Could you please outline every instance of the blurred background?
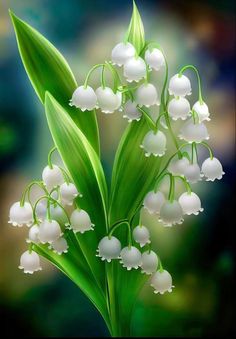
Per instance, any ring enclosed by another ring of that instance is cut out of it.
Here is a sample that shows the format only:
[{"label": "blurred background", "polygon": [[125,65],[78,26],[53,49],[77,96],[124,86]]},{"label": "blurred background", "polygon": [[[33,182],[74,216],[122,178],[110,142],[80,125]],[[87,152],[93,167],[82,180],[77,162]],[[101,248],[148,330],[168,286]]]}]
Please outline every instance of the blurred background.
[{"label": "blurred background", "polygon": [[[235,265],[233,249],[235,244],[233,186],[235,182],[235,165],[234,160],[235,142],[234,121],[235,103],[235,79],[234,66],[235,30],[234,1],[191,1],[137,0],[137,4],[142,15],[147,39],[159,42],[165,50],[170,67],[170,74],[175,74],[182,65],[191,63],[197,66],[202,76],[204,97],[210,109],[212,120],[209,124],[210,142],[216,156],[222,161],[226,174],[220,182],[199,184],[195,190],[201,197],[205,212],[197,217],[188,217],[183,226],[170,229],[163,228],[147,215],[143,216],[154,237],[154,247],[173,276],[175,288],[173,293],[162,296],[155,296],[149,286],[145,286],[136,305],[132,327],[132,336],[210,336],[235,334],[234,316],[234,283],[233,276]],[[46,123],[43,107],[35,95],[21,62],[8,12],[8,8],[47,37],[66,57],[80,84],[93,64],[109,59],[112,47],[121,40],[127,28],[132,9],[132,1],[85,0],[34,0],[0,0],[0,215],[0,318],[3,322],[1,334],[22,336],[108,336],[107,331],[99,314],[75,285],[45,261],[43,272],[27,277],[17,268],[20,254],[25,250],[25,231],[7,226],[9,206],[20,198],[23,187],[31,180],[40,178],[52,142]],[[102,142],[103,162],[109,177],[116,147],[126,123],[119,113],[107,117],[98,113]],[[197,100],[196,92],[191,97],[192,103]],[[194,75],[188,73],[191,80],[195,81]]]}]

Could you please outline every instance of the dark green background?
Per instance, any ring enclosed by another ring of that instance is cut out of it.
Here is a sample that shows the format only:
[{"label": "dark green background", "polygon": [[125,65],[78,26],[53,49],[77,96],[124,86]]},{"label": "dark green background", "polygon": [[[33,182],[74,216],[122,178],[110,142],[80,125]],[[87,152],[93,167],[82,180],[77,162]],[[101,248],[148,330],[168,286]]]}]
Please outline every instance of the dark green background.
[{"label": "dark green background", "polygon": [[[182,336],[229,335],[235,333],[235,326],[233,322],[234,306],[234,265],[233,248],[235,244],[234,234],[235,208],[233,200],[233,189],[235,168],[234,159],[234,103],[235,77],[233,65],[235,42],[235,22],[233,1],[138,1],[137,3],[142,14],[147,36],[160,42],[166,51],[172,74],[185,63],[193,63],[198,66],[203,79],[203,89],[213,117],[210,127],[211,143],[218,157],[222,160],[226,174],[221,182],[201,184],[197,190],[201,196],[205,212],[196,218],[188,218],[181,228],[166,230],[147,217],[154,237],[154,246],[174,280],[175,289],[171,295],[154,296],[152,289],[146,285],[135,308],[132,329],[133,336]],[[46,124],[43,110],[27,78],[19,57],[13,32],[7,11],[9,7],[19,16],[40,31],[59,48],[68,60],[80,83],[91,66],[107,58],[113,45],[119,41],[126,29],[131,13],[132,1],[84,1],[80,0],[22,1],[1,1],[0,14],[0,157],[1,164],[0,189],[0,303],[1,334],[21,336],[103,336],[108,334],[100,316],[76,286],[49,265],[42,272],[31,277],[25,276],[17,268],[20,253],[25,249],[24,241],[25,231],[13,229],[7,225],[8,209],[12,202],[18,200],[23,187],[30,180],[39,177],[46,160],[47,153],[52,143]],[[104,166],[109,177],[115,148],[126,123],[119,116],[106,118],[99,113],[99,121],[101,128]]]}]

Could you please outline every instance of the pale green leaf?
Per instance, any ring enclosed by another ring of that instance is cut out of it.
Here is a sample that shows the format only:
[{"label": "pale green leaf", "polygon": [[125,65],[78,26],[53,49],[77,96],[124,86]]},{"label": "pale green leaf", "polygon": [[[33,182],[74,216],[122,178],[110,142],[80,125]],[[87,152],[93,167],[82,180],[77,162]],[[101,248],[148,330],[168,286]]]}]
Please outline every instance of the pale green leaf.
[{"label": "pale green leaf", "polygon": [[131,19],[128,30],[126,34],[126,40],[133,44],[135,47],[138,54],[140,54],[140,53],[145,45],[145,36],[143,24],[142,20],[134,0],[133,3],[133,10]]},{"label": "pale green leaf", "polygon": [[18,46],[22,61],[29,78],[41,102],[44,103],[45,96],[45,92],[49,91],[64,108],[85,135],[95,149],[99,154],[99,147],[98,132],[96,116],[94,111],[88,112],[89,111],[83,112],[80,110],[69,106],[69,101],[71,98],[73,92],[76,88],[77,84],[73,74],[67,62],[57,49],[42,35],[28,24],[10,12],[11,17],[15,31]]}]

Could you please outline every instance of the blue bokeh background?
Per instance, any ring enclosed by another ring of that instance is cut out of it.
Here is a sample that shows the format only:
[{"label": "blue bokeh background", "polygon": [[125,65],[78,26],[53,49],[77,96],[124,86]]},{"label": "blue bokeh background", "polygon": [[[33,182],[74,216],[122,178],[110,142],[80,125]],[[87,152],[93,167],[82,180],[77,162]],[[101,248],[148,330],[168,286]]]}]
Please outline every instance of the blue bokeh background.
[{"label": "blue bokeh background", "polygon": [[[204,94],[212,115],[212,120],[209,126],[211,137],[210,142],[217,157],[221,159],[226,173],[222,181],[213,183],[201,183],[197,189],[206,211],[196,218],[188,218],[182,228],[164,229],[147,215],[146,220],[155,236],[154,245],[174,278],[176,288],[172,294],[163,296],[154,296],[150,288],[145,285],[135,309],[132,330],[133,336],[181,336],[226,335],[236,333],[233,322],[234,306],[234,227],[234,203],[235,165],[234,161],[235,141],[235,77],[234,66],[235,30],[234,1],[152,1],[136,0],[142,15],[147,37],[158,41],[164,47],[173,75],[183,64],[190,63],[197,65],[202,76]],[[52,142],[46,123],[43,108],[29,82],[19,56],[13,30],[8,13],[8,8],[43,34],[62,52],[71,66],[80,84],[92,65],[109,58],[111,49],[122,37],[126,30],[132,10],[132,0],[113,1],[105,0],[94,1],[72,0],[48,1],[12,0],[6,1],[2,0],[0,5],[0,200],[0,317],[3,321],[2,334],[22,336],[103,336],[108,334],[101,317],[76,286],[45,262],[43,272],[29,277],[22,274],[17,268],[20,254],[25,248],[25,231],[13,229],[7,225],[9,205],[20,198],[21,191],[27,182],[40,177]],[[126,123],[119,115],[107,117],[98,112],[102,143],[103,162],[109,178],[116,147]]]}]

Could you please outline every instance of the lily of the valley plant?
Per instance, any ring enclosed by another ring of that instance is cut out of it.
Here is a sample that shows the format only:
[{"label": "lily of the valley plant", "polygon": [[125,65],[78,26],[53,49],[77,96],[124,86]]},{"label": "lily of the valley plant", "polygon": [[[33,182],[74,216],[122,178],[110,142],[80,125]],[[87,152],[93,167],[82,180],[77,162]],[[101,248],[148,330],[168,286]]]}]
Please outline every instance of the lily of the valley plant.
[{"label": "lily of the valley plant", "polygon": [[[221,179],[224,173],[221,164],[206,141],[209,137],[206,125],[210,118],[208,107],[205,102],[198,70],[192,65],[183,66],[169,79],[166,56],[158,43],[145,41],[143,25],[135,3],[133,13],[127,33],[122,42],[117,42],[110,55],[110,59],[92,67],[84,82],[77,83],[66,61],[54,46],[34,29],[11,13],[21,58],[33,87],[44,106],[48,124],[55,146],[49,151],[48,162],[42,173],[42,178],[32,182],[25,189],[20,200],[11,206],[9,220],[12,225],[20,227],[24,225],[29,227],[26,250],[20,257],[20,269],[31,274],[41,269],[40,256],[44,257],[57,267],[83,291],[96,307],[103,317],[112,336],[129,336],[133,305],[143,284],[148,280],[155,293],[171,292],[173,287],[172,276],[152,246],[148,225],[142,223],[142,207],[158,219],[163,227],[175,227],[183,222],[186,215],[197,215],[203,211],[200,199],[193,189],[194,184],[201,180]],[[115,157],[109,193],[100,158],[99,138],[96,113],[117,114],[128,119],[127,127],[121,139]],[[192,94],[191,83],[185,72],[195,72],[199,92]],[[161,69],[165,70],[162,88],[158,88],[152,78]],[[207,149],[209,156],[200,166],[198,160],[198,150],[203,147]],[[35,202],[31,197],[31,190],[36,184],[43,193]],[[101,77],[96,89],[92,88],[90,82],[95,72],[100,72]],[[167,177],[169,184],[169,192],[167,196],[161,191],[161,184]],[[176,136],[172,128],[176,120],[183,120],[182,127]],[[58,152],[63,162],[63,168],[53,162],[54,151]],[[177,150],[170,157],[165,155],[171,141]],[[182,193],[177,200],[175,186],[178,181],[182,182]],[[112,75],[113,82],[108,84],[107,73]],[[196,99],[192,106],[189,101],[191,94]],[[151,109],[160,113],[154,118]]]}]

